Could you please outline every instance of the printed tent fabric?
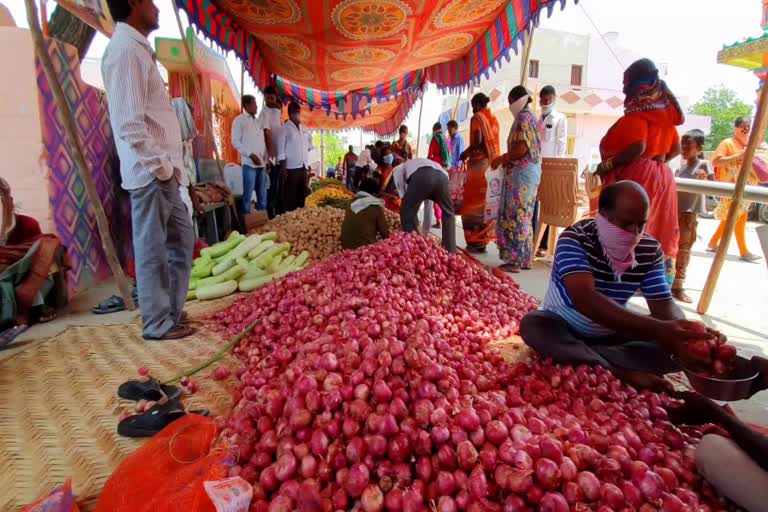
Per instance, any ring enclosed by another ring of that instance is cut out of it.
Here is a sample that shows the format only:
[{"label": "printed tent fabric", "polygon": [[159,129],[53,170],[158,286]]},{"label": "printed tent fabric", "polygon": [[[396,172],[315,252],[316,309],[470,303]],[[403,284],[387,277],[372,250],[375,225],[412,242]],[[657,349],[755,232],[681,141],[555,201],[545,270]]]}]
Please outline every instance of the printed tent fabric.
[{"label": "printed tent fabric", "polygon": [[523,34],[536,22],[543,11],[549,14],[557,4],[564,7],[566,0],[186,0],[175,0],[200,30],[223,48],[234,51],[244,62],[259,87],[265,87],[275,75],[293,89],[293,95],[313,107],[336,110],[336,104],[353,92],[374,97],[389,97],[420,85],[419,71],[426,70],[423,78],[445,89],[459,88],[494,69],[501,58],[509,58],[509,49],[515,49]]}]

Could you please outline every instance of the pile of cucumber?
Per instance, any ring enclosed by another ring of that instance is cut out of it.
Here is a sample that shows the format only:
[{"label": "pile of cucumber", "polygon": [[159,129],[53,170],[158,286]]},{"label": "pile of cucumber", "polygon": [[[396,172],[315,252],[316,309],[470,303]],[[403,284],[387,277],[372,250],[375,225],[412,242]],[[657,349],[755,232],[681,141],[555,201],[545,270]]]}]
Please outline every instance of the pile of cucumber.
[{"label": "pile of cucumber", "polygon": [[287,274],[304,268],[308,262],[309,254],[306,250],[296,256],[289,254],[291,247],[289,243],[276,243],[277,234],[273,232],[245,236],[233,230],[228,239],[201,250],[200,258],[194,259],[187,299],[211,300],[229,295],[237,291],[250,292],[266,284]]}]

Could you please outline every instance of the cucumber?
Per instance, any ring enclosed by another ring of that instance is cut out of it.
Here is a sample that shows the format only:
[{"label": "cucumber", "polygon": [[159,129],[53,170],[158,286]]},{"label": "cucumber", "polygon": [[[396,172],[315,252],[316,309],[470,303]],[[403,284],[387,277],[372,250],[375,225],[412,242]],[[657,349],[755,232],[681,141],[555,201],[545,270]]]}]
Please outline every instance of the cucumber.
[{"label": "cucumber", "polygon": [[261,235],[261,239],[264,240],[268,240],[272,241],[277,239],[277,233],[273,231],[269,232],[268,232]]},{"label": "cucumber", "polygon": [[211,260],[210,256],[206,254],[207,255],[202,255],[194,260],[193,265],[193,267],[203,266],[208,264]]},{"label": "cucumber", "polygon": [[190,282],[188,290],[194,290],[196,289],[198,280],[196,279],[191,279]]},{"label": "cucumber", "polygon": [[263,240],[254,248],[248,253],[248,258],[252,260],[274,245],[276,244],[271,240]]},{"label": "cucumber", "polygon": [[261,287],[269,283],[275,278],[275,274],[270,274],[268,275],[260,276],[249,279],[244,279],[239,282],[238,287],[241,292],[249,292]]},{"label": "cucumber", "polygon": [[187,293],[186,300],[193,300],[197,299],[196,290],[193,289],[189,289]]},{"label": "cucumber", "polygon": [[216,265],[215,262],[209,259],[207,263],[200,266],[194,266],[191,271],[191,278],[204,278],[210,276],[213,268]]},{"label": "cucumber", "polygon": [[238,288],[238,282],[235,280],[230,280],[214,285],[210,286],[196,291],[196,296],[198,300],[210,300],[225,297],[235,292]]},{"label": "cucumber", "polygon": [[223,260],[215,265],[212,270],[212,275],[215,276],[219,275],[225,272],[235,266],[236,266],[236,262],[234,259],[230,259],[226,258],[228,259]]},{"label": "cucumber", "polygon": [[201,255],[209,255],[212,259],[226,254],[233,249],[243,241],[244,237],[238,233],[234,236],[232,235],[225,241],[223,241],[201,250]]},{"label": "cucumber", "polygon": [[238,265],[236,265],[221,274],[207,278],[199,280],[196,287],[197,290],[214,285],[216,285],[231,280],[236,280],[245,273],[245,269]]},{"label": "cucumber", "polygon": [[309,252],[305,250],[304,250],[297,256],[293,263],[295,265],[301,268],[305,265],[308,260],[309,256]]},{"label": "cucumber", "polygon": [[249,263],[248,259],[244,257],[240,257],[236,259],[237,266],[238,265],[247,270]]},{"label": "cucumber", "polygon": [[251,249],[255,248],[260,242],[260,235],[251,235],[230,251],[225,256],[213,269],[214,276],[222,273],[233,266],[239,258],[245,257]]},{"label": "cucumber", "polygon": [[259,266],[264,267],[268,266],[273,258],[277,255],[290,250],[290,243],[280,243],[273,246],[254,260]]},{"label": "cucumber", "polygon": [[293,265],[297,257],[293,255],[289,255],[284,258],[286,259],[281,260],[279,267],[280,267],[278,270],[285,268],[287,268]]},{"label": "cucumber", "polygon": [[227,239],[229,240],[234,238],[237,237],[243,238],[245,237],[236,230],[233,230],[229,235]]}]

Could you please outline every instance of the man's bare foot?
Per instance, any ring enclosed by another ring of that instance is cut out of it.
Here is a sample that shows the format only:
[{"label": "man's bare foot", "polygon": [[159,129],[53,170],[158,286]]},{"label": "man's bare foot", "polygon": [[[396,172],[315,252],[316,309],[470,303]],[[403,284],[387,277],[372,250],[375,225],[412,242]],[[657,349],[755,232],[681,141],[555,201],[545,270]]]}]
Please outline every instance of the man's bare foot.
[{"label": "man's bare foot", "polygon": [[686,294],[684,290],[685,289],[673,289],[671,292],[674,298],[679,301],[685,303],[692,303],[693,299]]},{"label": "man's bare foot", "polygon": [[648,389],[657,392],[673,392],[674,388],[670,382],[663,378],[649,373],[626,369],[615,368],[611,371],[617,378],[638,389]]}]

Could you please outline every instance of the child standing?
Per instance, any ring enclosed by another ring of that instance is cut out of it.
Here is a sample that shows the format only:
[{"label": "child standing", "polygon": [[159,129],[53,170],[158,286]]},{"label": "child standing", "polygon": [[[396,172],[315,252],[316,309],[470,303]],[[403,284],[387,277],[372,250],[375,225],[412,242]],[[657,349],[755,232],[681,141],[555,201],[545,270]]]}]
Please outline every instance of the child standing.
[{"label": "child standing", "polygon": [[[679,239],[675,278],[672,287],[672,294],[677,300],[690,304],[693,300],[685,293],[684,284],[688,264],[690,260],[690,251],[697,238],[698,215],[703,212],[702,195],[693,193],[678,192],[678,219],[680,232]],[[703,179],[714,180],[714,174],[711,164],[704,157],[702,151],[705,140],[705,134],[700,130],[694,129],[685,133],[681,139],[683,161],[681,167],[675,173],[676,177],[692,179]]]}]

